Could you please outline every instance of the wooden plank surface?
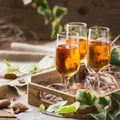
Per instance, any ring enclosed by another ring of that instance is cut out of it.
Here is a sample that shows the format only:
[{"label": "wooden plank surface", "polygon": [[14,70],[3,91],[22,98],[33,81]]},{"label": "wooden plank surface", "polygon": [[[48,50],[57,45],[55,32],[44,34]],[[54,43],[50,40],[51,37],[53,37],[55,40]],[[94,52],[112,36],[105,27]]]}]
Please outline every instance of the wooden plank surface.
[{"label": "wooden plank surface", "polygon": [[[66,1],[64,0],[50,0],[48,1],[51,8],[56,5],[64,6],[68,8],[68,14],[63,18],[61,22],[63,25],[67,23],[67,22],[76,21],[82,21],[88,23],[88,27],[92,26],[97,25],[107,26],[111,28],[111,32],[116,35],[118,35],[120,32],[119,21],[120,23],[120,0],[89,0],[75,0],[77,1],[71,0]],[[30,6],[24,6],[21,0],[9,0],[11,1],[0,0],[0,20],[5,20],[10,23],[15,24],[22,27],[23,28],[25,28],[26,36],[26,37],[31,38],[42,40],[50,40],[51,26],[50,24],[46,26],[44,25],[44,21],[43,17],[36,12],[36,9],[35,9]],[[36,34],[39,36],[36,38],[30,34],[29,30],[31,30],[35,32],[34,34]]]},{"label": "wooden plank surface", "polygon": [[4,110],[0,110],[0,120],[18,120],[16,116],[11,113]]}]

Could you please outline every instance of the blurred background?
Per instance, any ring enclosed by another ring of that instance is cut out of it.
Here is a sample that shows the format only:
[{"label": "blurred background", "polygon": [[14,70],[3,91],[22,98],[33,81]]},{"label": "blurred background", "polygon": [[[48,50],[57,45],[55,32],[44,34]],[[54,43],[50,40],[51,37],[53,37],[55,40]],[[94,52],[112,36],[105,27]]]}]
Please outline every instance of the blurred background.
[{"label": "blurred background", "polygon": [[[13,41],[25,42],[32,43],[32,42],[37,43],[43,41],[50,41],[55,39],[51,39],[50,34],[51,36],[51,26],[50,24],[46,25],[44,23],[44,19],[42,15],[37,12],[35,8],[34,8],[30,5],[25,6],[22,1],[23,0],[0,0],[0,42],[1,46],[0,47],[1,49],[6,48],[9,43]],[[54,8],[52,7],[56,5],[62,6],[67,8],[68,10],[67,14],[62,18],[61,23],[64,26],[66,23],[76,21],[86,22],[88,25],[88,27],[96,25],[106,26],[110,28],[113,35],[113,36],[117,36],[120,32],[120,0],[48,0],[48,1],[50,8]]]}]

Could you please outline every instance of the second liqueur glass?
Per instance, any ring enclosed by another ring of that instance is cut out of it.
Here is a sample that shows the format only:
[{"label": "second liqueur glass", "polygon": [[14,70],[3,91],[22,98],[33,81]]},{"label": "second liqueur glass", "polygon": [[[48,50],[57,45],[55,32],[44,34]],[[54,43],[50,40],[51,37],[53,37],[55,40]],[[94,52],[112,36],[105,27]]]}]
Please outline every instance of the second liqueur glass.
[{"label": "second liqueur glass", "polygon": [[89,87],[91,86],[94,90],[96,90],[100,92],[101,88],[104,86],[107,81],[102,82],[104,81],[102,80],[101,82],[100,76],[105,73],[103,73],[100,71],[109,65],[110,61],[110,43],[109,32],[109,28],[105,27],[96,26],[94,27],[89,28],[88,39],[88,46],[87,61],[88,67],[89,65],[89,70],[91,70],[94,76],[94,79],[88,80],[91,81],[91,84],[88,84],[88,88]]},{"label": "second liqueur glass", "polygon": [[[78,33],[74,32],[62,32],[57,34],[57,39],[56,54],[56,59],[55,57],[56,65],[56,70],[60,73],[62,77],[62,81],[63,83],[64,89],[68,89],[69,87],[69,81],[70,77],[74,75],[79,69],[80,65],[80,59],[79,48],[79,44]],[[70,43],[69,44],[69,39],[72,42]]]},{"label": "second liqueur glass", "polygon": [[69,32],[74,32],[72,31],[80,33],[79,34],[79,45],[80,55],[80,59],[81,61],[79,62],[83,63],[85,61],[88,47],[87,32],[87,24],[82,22],[69,22],[71,23],[67,23],[66,27],[66,31]]},{"label": "second liqueur glass", "polygon": [[88,64],[95,72],[97,72],[104,68],[108,65],[109,65],[110,61],[110,43],[109,32],[109,28],[105,27],[100,27],[97,26],[89,28],[88,39],[89,40],[88,47],[89,45],[88,50],[88,54],[87,58]]}]

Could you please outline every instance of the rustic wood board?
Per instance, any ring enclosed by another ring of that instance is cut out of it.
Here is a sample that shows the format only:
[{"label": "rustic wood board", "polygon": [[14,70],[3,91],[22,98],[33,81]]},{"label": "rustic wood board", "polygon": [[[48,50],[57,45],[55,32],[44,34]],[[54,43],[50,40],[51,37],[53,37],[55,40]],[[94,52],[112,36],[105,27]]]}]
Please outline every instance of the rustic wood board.
[{"label": "rustic wood board", "polygon": [[[82,21],[88,23],[88,27],[96,25],[107,26],[111,28],[111,32],[115,34],[116,35],[118,35],[120,30],[119,24],[120,20],[120,0],[98,0],[100,1],[94,0],[75,0],[77,1],[71,0],[66,0],[68,1],[62,0],[50,0],[48,1],[51,8],[57,4],[58,5],[63,6],[68,8],[68,14],[63,18],[62,23],[63,25],[67,23],[67,22],[76,21]],[[31,7],[31,5],[27,6],[24,6],[21,0],[9,0],[11,1],[0,0],[0,18],[1,20],[5,20],[9,22],[20,26],[27,29],[24,30],[25,36],[29,39],[37,39],[29,32],[29,30],[33,30],[35,35],[36,34],[37,34],[39,38],[36,38],[39,40],[46,40],[50,39],[51,30],[51,26],[50,24],[45,26],[43,16],[42,16],[36,12],[36,9]],[[3,48],[6,46],[1,45],[0,47]],[[7,43],[3,44],[6,45],[6,44]]]},{"label": "rustic wood board", "polygon": [[16,116],[11,113],[4,110],[0,110],[0,120],[18,120],[20,119],[16,118]]},{"label": "rustic wood board", "polygon": [[[46,105],[47,107],[51,104],[54,104],[49,101],[44,100],[44,95],[49,94],[50,94],[54,95],[58,97],[62,97],[64,99],[62,100],[67,100],[69,104],[70,103],[73,103],[75,100],[75,96],[73,94],[69,94],[65,92],[63,92],[59,90],[53,89],[46,86],[47,84],[50,85],[48,84],[60,83],[61,81],[60,82],[60,77],[57,71],[56,70],[50,71],[43,73],[39,73],[35,75],[34,74],[31,78],[31,82],[28,85],[28,103],[32,105],[38,106],[42,103]],[[104,95],[108,96],[112,94],[110,93],[120,92],[120,88],[119,88],[117,89],[116,89],[105,94]],[[39,97],[42,96],[39,94],[44,94],[42,95],[43,97]]]}]

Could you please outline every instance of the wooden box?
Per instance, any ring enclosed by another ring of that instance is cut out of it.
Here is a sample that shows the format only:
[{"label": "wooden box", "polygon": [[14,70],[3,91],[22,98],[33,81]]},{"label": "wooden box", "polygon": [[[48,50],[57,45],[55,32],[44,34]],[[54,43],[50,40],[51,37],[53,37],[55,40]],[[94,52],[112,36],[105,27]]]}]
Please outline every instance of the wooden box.
[{"label": "wooden box", "polygon": [[[54,85],[56,83],[61,83],[61,79],[59,74],[56,70],[52,69],[51,71],[51,69],[46,72],[39,73],[32,76],[31,75],[31,80],[28,84],[28,103],[35,106],[38,106],[43,103],[47,108],[50,105],[56,103],[54,102],[58,102],[55,100],[56,98],[60,101],[64,100],[68,101],[68,104],[70,104],[74,102],[75,102],[75,96],[73,94],[59,90],[59,88],[55,89],[54,89],[50,87],[47,87],[52,84]],[[83,81],[85,76],[83,71],[80,71],[74,76],[74,80],[76,80],[76,82],[81,82],[81,83],[85,82]],[[120,88],[118,88],[112,91],[113,92],[119,92],[120,90]],[[112,93],[110,92],[109,92],[104,95],[109,95]],[[54,100],[53,98],[54,96]],[[85,69],[84,70],[85,72]]]},{"label": "wooden box", "polygon": [[[35,106],[39,106],[42,103],[47,107],[52,104],[56,102],[55,101],[51,101],[49,98],[49,100],[45,99],[45,96],[48,94],[50,94],[54,96],[59,97],[60,100],[67,100],[69,105],[75,101],[75,96],[73,94],[69,93],[63,92],[60,90],[53,89],[49,87],[46,87],[50,84],[58,83],[62,83],[61,82],[60,74],[53,68],[54,69],[50,69],[46,71],[48,72],[44,71],[41,73],[36,74],[32,76],[31,75],[31,80],[28,84],[28,103]],[[83,83],[85,78],[85,73],[86,69],[84,65],[81,65],[81,68],[78,73],[77,73],[73,76],[71,80],[73,80],[78,83]]]},{"label": "wooden box", "polygon": [[[52,104],[56,103],[56,101],[51,98],[51,96],[56,98],[56,97],[60,99],[58,100],[64,100],[68,101],[68,104],[71,104],[75,102],[75,95],[69,93],[63,92],[58,89],[58,90],[48,87],[51,84],[59,83],[61,82],[60,79],[61,79],[59,73],[55,70],[51,70],[43,73],[36,74],[32,76],[31,75],[31,80],[28,84],[28,103],[30,104],[38,107],[40,104],[44,104],[47,107]],[[91,108],[87,108],[84,110],[80,110],[77,112],[72,114],[68,114],[65,116],[63,117],[80,118],[86,118],[86,115],[92,111],[93,113],[97,110],[93,107],[89,107]],[[75,75],[75,79],[79,79],[79,76],[80,72],[79,72]],[[117,89],[112,92],[119,92],[120,90],[120,88]],[[110,92],[108,93],[106,93],[106,95],[110,95],[112,93]],[[48,97],[50,99],[45,99]]]},{"label": "wooden box", "polygon": [[53,101],[49,99],[49,100],[44,97],[48,95],[49,98],[49,95],[55,96],[60,98],[60,100],[67,100],[68,102],[68,104],[70,104],[74,102],[75,100],[75,96],[71,94],[63,92],[59,90],[54,89],[47,87],[46,86],[50,84],[53,84],[57,82],[58,83],[62,82],[61,81],[60,78],[61,80],[60,76],[57,71],[53,70],[53,71],[46,72],[41,74],[38,74],[31,76],[31,81],[28,85],[28,103],[35,106],[39,106],[42,102],[45,106],[49,107],[48,106],[54,103],[54,99]]}]

